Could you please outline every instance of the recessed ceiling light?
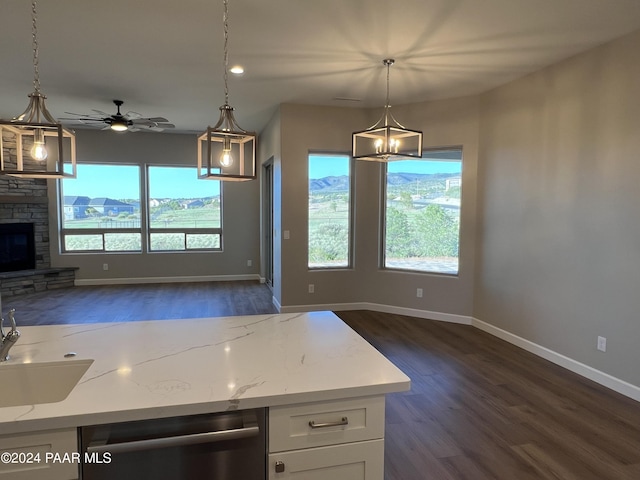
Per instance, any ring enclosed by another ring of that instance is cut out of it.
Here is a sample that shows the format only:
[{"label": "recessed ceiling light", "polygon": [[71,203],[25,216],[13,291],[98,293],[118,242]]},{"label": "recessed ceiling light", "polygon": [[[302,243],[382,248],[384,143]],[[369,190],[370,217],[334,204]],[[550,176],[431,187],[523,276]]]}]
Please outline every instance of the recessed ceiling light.
[{"label": "recessed ceiling light", "polygon": [[234,65],[236,66],[233,66],[228,70],[232,73],[236,75],[241,75],[244,73],[244,69],[243,67],[239,65]]}]

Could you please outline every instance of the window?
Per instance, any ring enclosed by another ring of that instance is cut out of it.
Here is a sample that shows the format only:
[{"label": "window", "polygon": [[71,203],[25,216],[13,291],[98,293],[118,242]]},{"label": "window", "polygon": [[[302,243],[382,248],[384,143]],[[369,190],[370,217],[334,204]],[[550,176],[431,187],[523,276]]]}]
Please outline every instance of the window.
[{"label": "window", "polygon": [[221,250],[221,206],[220,181],[209,180],[205,181],[197,179],[196,168],[182,167],[148,166],[148,187],[149,247],[150,251]]},{"label": "window", "polygon": [[462,161],[462,149],[424,152],[422,160],[397,161],[386,164],[384,240],[383,264],[385,268],[457,275],[458,270],[461,191]]},{"label": "window", "polygon": [[351,196],[351,158],[346,155],[332,155],[310,154],[308,167],[309,175],[308,228],[308,265],[309,269],[328,268],[345,268],[350,266]]},{"label": "window", "polygon": [[61,180],[62,238],[62,252],[101,252],[142,251],[140,208],[140,167],[128,165],[84,165],[77,165],[77,178]]},{"label": "window", "polygon": [[[68,253],[85,252],[134,252],[153,251],[221,250],[221,204],[220,181],[198,181],[195,167],[179,167],[149,166],[146,170],[134,165],[78,164],[76,179],[61,179],[61,229],[62,251]],[[141,184],[146,184],[147,197],[141,193]]]}]

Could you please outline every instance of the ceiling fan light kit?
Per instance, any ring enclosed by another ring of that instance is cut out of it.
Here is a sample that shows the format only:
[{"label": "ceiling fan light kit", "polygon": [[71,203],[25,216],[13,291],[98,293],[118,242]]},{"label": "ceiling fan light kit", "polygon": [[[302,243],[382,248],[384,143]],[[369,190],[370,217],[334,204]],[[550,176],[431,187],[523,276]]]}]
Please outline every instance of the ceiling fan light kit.
[{"label": "ceiling fan light kit", "polygon": [[36,2],[32,1],[32,31],[34,78],[34,91],[27,96],[31,99],[25,111],[9,121],[0,120],[0,173],[18,177],[35,178],[76,178],[76,151],[75,136],[73,132],[63,127],[48,111],[45,104],[46,96],[40,91]]},{"label": "ceiling fan light kit", "polygon": [[117,113],[111,117],[107,119],[105,123],[110,123],[110,129],[114,131],[119,132],[127,131],[129,127],[129,121],[120,113],[120,108],[124,102],[120,100],[114,100],[114,104],[116,105],[117,109]]},{"label": "ceiling fan light kit", "polygon": [[352,155],[354,159],[379,162],[387,162],[410,159],[422,158],[423,133],[417,130],[407,129],[394,118],[390,111],[391,106],[389,100],[389,78],[390,66],[395,63],[395,59],[384,59],[383,63],[387,68],[387,82],[386,101],[382,117],[372,126],[365,130],[352,133]]},{"label": "ceiling fan light kit", "polygon": [[219,120],[213,127],[209,126],[205,132],[198,136],[197,150],[198,154],[198,178],[229,181],[244,181],[256,179],[256,134],[242,129],[237,123],[234,117],[234,108],[229,105],[228,80],[228,0],[223,0],[224,12],[223,16],[224,38],[224,69],[225,103],[219,108],[220,112]]}]

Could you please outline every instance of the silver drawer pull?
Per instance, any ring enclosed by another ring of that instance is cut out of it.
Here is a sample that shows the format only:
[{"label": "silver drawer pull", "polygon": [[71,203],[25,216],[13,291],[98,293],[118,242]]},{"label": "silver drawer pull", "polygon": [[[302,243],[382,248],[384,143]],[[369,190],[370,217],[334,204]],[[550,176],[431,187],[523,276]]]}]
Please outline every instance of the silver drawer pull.
[{"label": "silver drawer pull", "polygon": [[309,426],[313,429],[318,428],[322,428],[348,425],[348,418],[345,416],[338,420],[340,421],[321,423],[317,423],[313,420],[309,421]]}]

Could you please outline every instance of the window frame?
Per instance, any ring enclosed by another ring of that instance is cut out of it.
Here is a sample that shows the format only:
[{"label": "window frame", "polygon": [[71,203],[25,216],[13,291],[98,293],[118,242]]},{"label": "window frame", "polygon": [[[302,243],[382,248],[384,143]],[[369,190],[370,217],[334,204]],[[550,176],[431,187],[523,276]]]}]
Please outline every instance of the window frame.
[{"label": "window frame", "polygon": [[[220,226],[208,228],[160,228],[151,226],[150,210],[149,206],[150,196],[150,181],[149,168],[191,168],[195,170],[195,177],[197,180],[197,168],[187,165],[145,164],[145,175],[144,179],[145,191],[145,197],[146,249],[149,254],[168,253],[183,253],[206,252],[219,252],[223,251],[223,182],[219,180],[198,180],[196,181],[219,182],[220,200],[219,204],[220,218]],[[180,233],[184,234],[183,239],[184,249],[180,250],[163,250],[151,248],[151,235],[154,233],[171,233],[175,234]],[[219,246],[212,248],[187,248],[187,236],[191,234],[207,234],[218,235],[219,239]]]},{"label": "window frame", "polygon": [[[128,254],[168,254],[215,252],[222,252],[224,239],[223,230],[223,182],[218,180],[220,196],[219,206],[220,216],[220,226],[209,228],[151,228],[149,202],[150,183],[149,168],[156,167],[179,168],[196,168],[189,165],[144,163],[145,164],[131,163],[82,162],[77,165],[89,165],[107,167],[115,167],[122,166],[138,168],[139,192],[139,228],[65,228],[64,179],[57,180],[58,202],[57,212],[59,217],[58,225],[59,249],[61,255]],[[105,250],[106,244],[105,235],[114,233],[132,233],[140,235],[140,249],[132,250]],[[183,233],[184,249],[178,250],[151,250],[151,233]],[[102,249],[71,250],[66,249],[66,237],[75,235],[100,235],[102,243]],[[212,248],[187,248],[188,236],[196,234],[206,234],[219,235],[219,246]],[[216,180],[206,180],[210,182]]]},{"label": "window frame", "polygon": [[[140,219],[138,228],[65,228],[65,213],[63,179],[58,179],[58,202],[59,206],[58,210],[59,220],[58,228],[60,253],[64,255],[91,254],[138,254],[143,252],[145,248],[143,238],[143,203],[142,199],[144,195],[142,187],[143,177],[142,175],[143,169],[142,165],[128,163],[113,163],[83,162],[77,165],[136,167],[138,170],[138,179],[139,183],[138,190],[140,201]],[[105,235],[110,233],[136,233],[140,235],[140,242],[141,248],[138,250],[105,250]],[[67,250],[66,245],[66,237],[74,235],[100,235],[102,240],[102,249],[72,250]]]},{"label": "window frame", "polygon": [[[442,152],[453,151],[460,152],[460,160],[454,160],[461,163],[460,174],[460,214],[458,228],[458,260],[456,273],[410,268],[404,268],[392,266],[386,266],[387,234],[387,203],[388,163],[384,163],[381,172],[381,183],[380,210],[381,214],[379,238],[380,238],[379,257],[379,268],[386,271],[397,272],[432,275],[441,275],[449,277],[458,277],[460,274],[460,262],[462,247],[461,237],[462,229],[462,213],[463,197],[462,180],[464,172],[464,151],[463,146],[431,147],[427,149],[423,149],[423,156],[425,152]],[[407,160],[418,162],[431,161],[428,159],[423,158]]]},{"label": "window frame", "polygon": [[[307,269],[310,271],[348,270],[354,269],[354,242],[355,220],[355,161],[351,154],[346,152],[309,151],[307,155],[307,205],[306,209],[307,213]],[[349,184],[348,229],[347,264],[343,265],[309,266],[309,246],[310,242],[309,227],[309,183],[310,179],[309,172],[309,164],[311,156],[345,157],[348,161],[349,175]]]}]

